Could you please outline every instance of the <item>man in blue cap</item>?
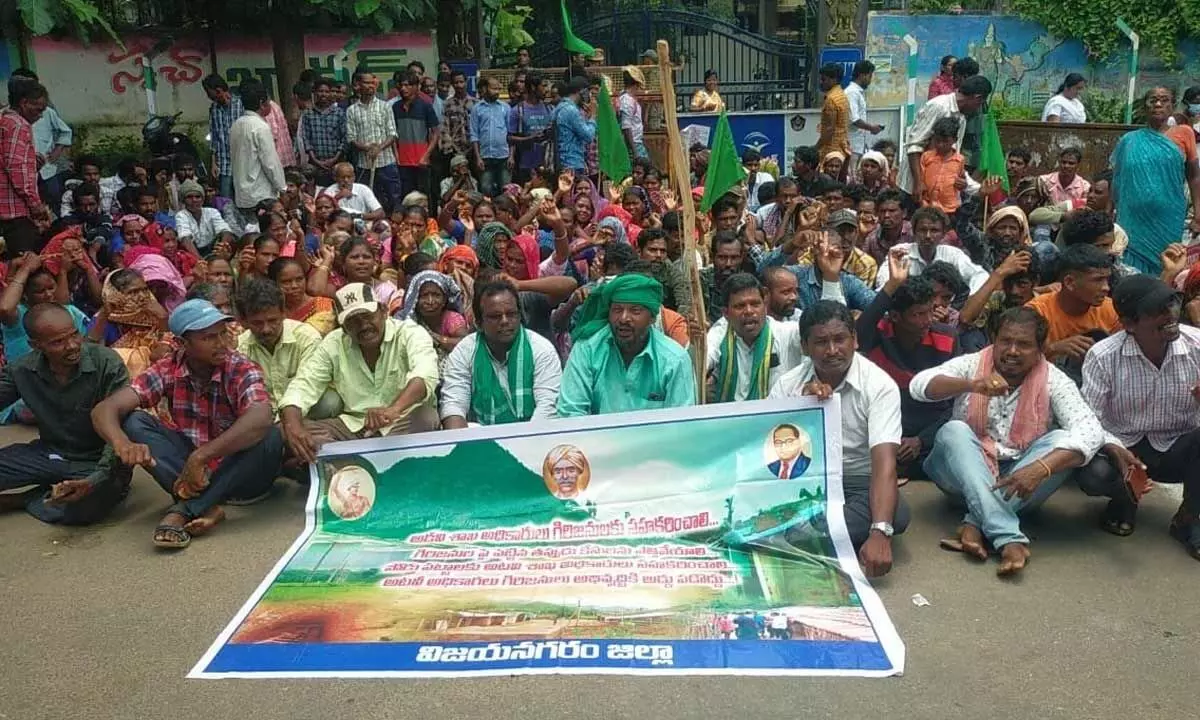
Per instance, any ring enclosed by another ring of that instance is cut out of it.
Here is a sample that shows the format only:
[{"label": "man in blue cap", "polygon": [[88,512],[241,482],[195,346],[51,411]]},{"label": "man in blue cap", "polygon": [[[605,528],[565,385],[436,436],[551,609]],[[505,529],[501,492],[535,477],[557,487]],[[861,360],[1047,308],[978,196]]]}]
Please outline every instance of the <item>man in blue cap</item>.
[{"label": "man in blue cap", "polygon": [[[193,536],[206,532],[225,517],[219,503],[244,504],[265,498],[281,468],[284,438],[274,423],[270,400],[261,369],[242,354],[226,349],[226,323],[233,319],[203,299],[185,301],[170,314],[168,326],[179,339],[181,349],[159,361],[93,409],[92,418],[97,433],[110,443],[122,463],[143,466],[176,501],[153,533],[156,547],[179,549],[188,546]],[[164,403],[166,422],[154,413]]]}]

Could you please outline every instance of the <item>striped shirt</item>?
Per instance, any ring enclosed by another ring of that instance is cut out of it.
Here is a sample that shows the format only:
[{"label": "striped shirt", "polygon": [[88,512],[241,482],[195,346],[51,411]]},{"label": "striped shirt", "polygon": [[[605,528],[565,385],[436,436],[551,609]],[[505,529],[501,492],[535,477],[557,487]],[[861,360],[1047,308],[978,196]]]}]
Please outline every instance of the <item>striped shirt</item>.
[{"label": "striped shirt", "polygon": [[1083,364],[1083,395],[1098,416],[1106,432],[1106,443],[1118,443],[1129,449],[1146,437],[1157,451],[1165,452],[1183,435],[1200,426],[1200,405],[1190,392],[1200,379],[1200,330],[1181,324],[1180,335],[1169,347],[1161,367],[1155,367],[1146,357],[1133,337],[1123,330],[1095,344],[1088,353]]},{"label": "striped shirt", "polygon": [[229,135],[233,122],[243,115],[244,109],[240,97],[236,95],[231,95],[230,103],[226,106],[214,102],[210,107],[210,120],[211,148],[216,161],[219,175],[232,175],[232,163],[229,142]]},{"label": "striped shirt", "polygon": [[[359,142],[371,144],[385,142],[396,137],[395,120],[391,109],[384,101],[373,97],[370,103],[365,104],[360,101],[353,103],[347,110],[347,140],[351,143]],[[357,163],[360,168],[381,168],[396,164],[396,157],[393,145],[389,146],[377,155],[373,167],[365,153],[360,152]]]},{"label": "striped shirt", "polygon": [[439,123],[432,105],[419,97],[416,97],[406,106],[401,98],[391,106],[397,135],[396,152],[398,164],[403,167],[418,167],[429,146],[429,134],[438,128]]}]

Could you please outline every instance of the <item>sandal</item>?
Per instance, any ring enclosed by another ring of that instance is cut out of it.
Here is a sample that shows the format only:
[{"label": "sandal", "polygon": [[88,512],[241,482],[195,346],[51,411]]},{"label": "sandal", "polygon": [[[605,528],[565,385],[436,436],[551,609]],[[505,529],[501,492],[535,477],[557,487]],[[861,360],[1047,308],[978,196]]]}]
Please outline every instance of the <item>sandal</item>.
[{"label": "sandal", "polygon": [[1176,515],[1169,527],[1169,534],[1181,543],[1192,558],[1200,561],[1200,521],[1195,517]]},{"label": "sandal", "polygon": [[[192,538],[190,534],[181,526],[162,524],[155,528],[153,536],[153,542],[156,547],[167,549],[182,549],[189,546]],[[165,539],[159,536],[165,534],[174,535],[174,539]]]},{"label": "sandal", "polygon": [[1109,503],[1100,518],[1100,527],[1103,531],[1119,537],[1127,537],[1133,534],[1136,528],[1136,517],[1138,509],[1138,504],[1126,498],[1113,498]]}]

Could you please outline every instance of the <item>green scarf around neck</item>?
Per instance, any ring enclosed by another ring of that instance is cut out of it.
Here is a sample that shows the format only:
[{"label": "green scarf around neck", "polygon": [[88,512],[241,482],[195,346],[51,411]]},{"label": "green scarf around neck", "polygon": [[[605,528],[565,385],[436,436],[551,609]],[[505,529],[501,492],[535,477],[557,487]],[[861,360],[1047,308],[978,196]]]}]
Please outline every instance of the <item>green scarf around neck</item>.
[{"label": "green scarf around neck", "polygon": [[528,421],[532,418],[535,406],[533,395],[534,369],[532,351],[525,327],[520,327],[513,345],[509,350],[507,362],[507,376],[509,391],[506,393],[497,376],[484,337],[479,333],[473,360],[473,389],[471,397],[471,408],[478,422],[486,426]]}]

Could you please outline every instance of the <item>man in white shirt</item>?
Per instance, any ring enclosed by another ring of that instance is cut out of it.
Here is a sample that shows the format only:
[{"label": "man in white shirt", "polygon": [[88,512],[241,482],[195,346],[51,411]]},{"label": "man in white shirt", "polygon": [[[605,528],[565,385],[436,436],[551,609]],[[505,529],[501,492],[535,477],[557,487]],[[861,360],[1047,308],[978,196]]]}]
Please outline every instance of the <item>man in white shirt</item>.
[{"label": "man in white shirt", "polygon": [[242,85],[240,93],[245,110],[244,114],[233,123],[230,132],[230,146],[236,207],[243,216],[252,216],[255,206],[263,200],[277,199],[286,187],[284,171],[276,150],[274,138],[270,127],[264,117],[269,108],[266,88],[259,82],[247,82]]},{"label": "man in white shirt", "polygon": [[954,93],[939,96],[927,101],[918,112],[912,126],[907,132],[905,145],[901,154],[897,180],[899,188],[915,198],[921,195],[922,185],[920,155],[928,148],[932,138],[933,125],[941,118],[954,117],[960,120],[957,140],[954,147],[960,151],[966,128],[966,118],[980,112],[992,91],[991,83],[983,76],[977,75],[964,80]]},{"label": "man in white shirt", "polygon": [[194,248],[201,256],[207,256],[219,238],[225,235],[231,242],[234,238],[233,232],[217,209],[204,206],[205,190],[196,180],[186,180],[180,186],[180,193],[184,206],[175,216],[177,233],[180,244]]},{"label": "man in white shirt", "polygon": [[767,316],[765,291],[757,278],[748,273],[736,273],[727,280],[723,289],[726,299],[724,316],[709,329],[707,336],[707,373],[709,388],[708,396],[712,402],[727,402],[766,399],[770,389],[782,375],[799,364],[802,355],[797,324],[777,322]]},{"label": "man in white shirt", "polygon": [[852,73],[853,79],[844,91],[850,106],[850,138],[851,154],[849,175],[856,178],[858,164],[862,156],[871,149],[875,136],[884,130],[884,126],[869,122],[867,118],[868,108],[865,97],[865,92],[873,80],[875,66],[870,60],[862,60],[855,64]]},{"label": "man in white shirt", "polygon": [[1083,394],[1105,429],[1104,448],[1078,474],[1079,485],[1088,495],[1112,497],[1101,523],[1102,530],[1121,536],[1133,534],[1138,504],[1126,487],[1125,479],[1130,469],[1139,468],[1156,482],[1184,483],[1184,501],[1170,524],[1170,532],[1193,558],[1200,560],[1200,471],[1200,358],[1200,329],[1180,324],[1180,295],[1160,280],[1144,274],[1122,279],[1113,292],[1115,307],[1125,329],[1095,344],[1088,353],[1083,364]]},{"label": "man in white shirt", "polygon": [[[910,278],[920,276],[929,265],[938,261],[946,262],[956,268],[973,294],[987,282],[989,275],[988,271],[972,262],[967,254],[959,248],[944,244],[945,234],[949,227],[949,219],[940,209],[932,207],[922,207],[913,214],[912,226],[915,242],[893,246],[893,251],[899,249],[906,253],[909,263]],[[876,289],[881,289],[891,276],[888,263],[884,262],[880,266],[876,279]]]},{"label": "man in white shirt", "polygon": [[773,399],[810,395],[824,401],[836,393],[841,398],[844,513],[846,526],[867,576],[885,575],[892,567],[891,537],[906,530],[909,520],[909,510],[897,491],[896,460],[902,433],[899,388],[885,371],[855,351],[855,325],[849,309],[844,304],[822,299],[806,310],[799,321],[799,331],[806,356],[797,367],[783,375],[774,385],[768,396]]},{"label": "man in white shirt", "polygon": [[367,185],[355,182],[355,170],[353,165],[348,162],[341,162],[334,166],[334,173],[335,184],[325,189],[323,193],[333,197],[340,208],[368,222],[383,219],[385,212],[372,189]]},{"label": "man in white shirt", "polygon": [[967,512],[955,538],[944,540],[942,545],[985,561],[988,556],[985,540],[1002,554],[997,573],[1002,577],[1021,573],[1030,558],[1029,539],[1020,528],[1019,514],[1041,505],[1066,480],[1070,470],[1088,463],[1104,441],[1100,424],[1071,379],[1046,361],[1044,353],[1047,330],[1045,320],[1029,306],[1010,309],[1001,318],[994,344],[977,353],[961,356],[915,375],[908,389],[917,402],[938,402],[954,398],[951,420],[940,428],[923,469],[944,493],[966,504]]},{"label": "man in white shirt", "polygon": [[444,366],[441,393],[441,417],[444,429],[466,428],[469,421],[487,425],[543,420],[555,417],[562,373],[561,361],[553,345],[540,335],[522,327],[519,294],[509,282],[496,280],[475,288],[474,313],[480,329],[462,339],[448,357]]},{"label": "man in white shirt", "polygon": [[775,178],[768,173],[760,170],[762,158],[759,151],[748,147],[742,154],[742,163],[747,175],[747,200],[746,207],[747,211],[754,213],[760,227],[761,227],[763,217],[758,213],[762,207],[759,200],[759,191],[766,183],[775,183]]}]

